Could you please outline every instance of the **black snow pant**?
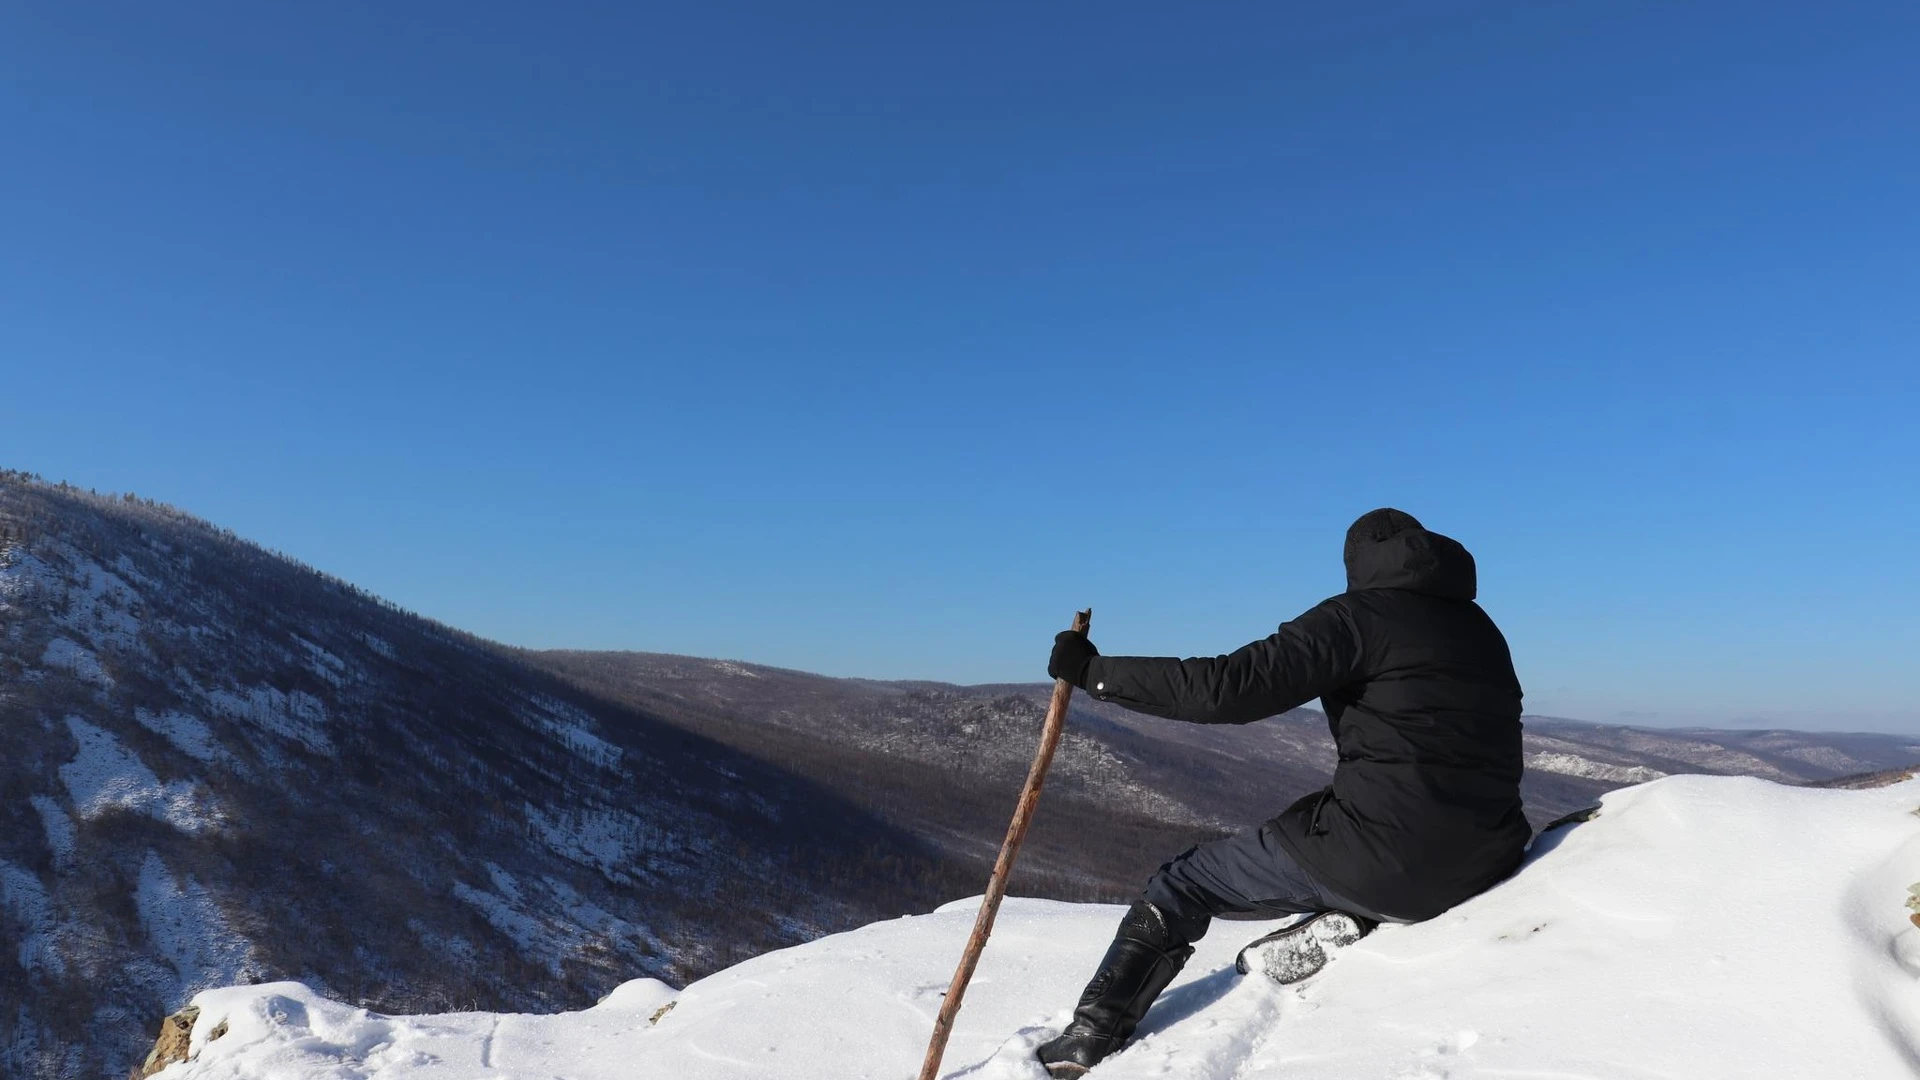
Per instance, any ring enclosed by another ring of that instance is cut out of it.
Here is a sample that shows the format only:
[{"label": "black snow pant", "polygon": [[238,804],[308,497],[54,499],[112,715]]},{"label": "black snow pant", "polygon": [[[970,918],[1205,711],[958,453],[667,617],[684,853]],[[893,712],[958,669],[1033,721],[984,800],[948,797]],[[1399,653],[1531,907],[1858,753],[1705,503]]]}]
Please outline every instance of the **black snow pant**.
[{"label": "black snow pant", "polygon": [[1253,831],[1195,846],[1163,865],[1146,886],[1142,897],[1160,909],[1173,933],[1188,944],[1203,937],[1214,916],[1232,914],[1264,918],[1337,909],[1377,921],[1395,921],[1341,896],[1321,884],[1282,847],[1272,821]]}]

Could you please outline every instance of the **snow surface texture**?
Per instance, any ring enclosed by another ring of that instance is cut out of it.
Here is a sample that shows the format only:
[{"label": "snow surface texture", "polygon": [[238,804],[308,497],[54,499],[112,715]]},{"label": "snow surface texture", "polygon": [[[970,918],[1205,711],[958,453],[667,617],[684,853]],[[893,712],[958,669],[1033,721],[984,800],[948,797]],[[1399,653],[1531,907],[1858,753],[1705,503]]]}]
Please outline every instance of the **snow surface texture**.
[{"label": "snow surface texture", "polygon": [[50,667],[66,671],[85,681],[103,686],[110,686],[112,682],[96,654],[85,647],[65,638],[54,638],[48,644],[42,657],[42,663]]},{"label": "snow surface texture", "polygon": [[[59,774],[79,817],[90,820],[115,807],[146,814],[168,823],[183,832],[196,833],[216,826],[218,815],[196,785],[181,780],[163,785],[150,769],[106,731],[73,715],[66,722],[77,744],[76,757],[60,767]],[[57,826],[49,827],[50,840]]]},{"label": "snow surface texture", "polygon": [[[1608,794],[1598,819],[1549,834],[1514,879],[1430,922],[1384,928],[1338,955],[1322,973],[1292,988],[1233,972],[1236,949],[1281,923],[1217,923],[1181,977],[1148,1016],[1138,1041],[1095,1073],[1103,1080],[1155,1077],[1201,1080],[1505,1080],[1913,1077],[1920,1066],[1920,934],[1901,907],[1909,884],[1920,878],[1920,780],[1869,791],[1794,789],[1755,779],[1678,776]],[[626,984],[593,1009],[552,1016],[469,1014],[389,1018],[322,999],[295,982],[200,993],[192,1059],[161,1074],[167,1080],[454,1080],[567,1077],[571,1080],[832,1080],[913,1076],[978,901],[969,900],[758,957],[674,992],[649,979]],[[1004,907],[949,1044],[943,1075],[954,1080],[1042,1080],[1031,1051],[1060,1027],[1116,924],[1120,908],[1013,899]]]},{"label": "snow surface texture", "polygon": [[156,713],[143,708],[135,708],[135,719],[143,726],[168,739],[176,748],[203,762],[223,761],[230,760],[230,756],[220,745],[206,724],[196,717],[178,710],[172,710]]}]

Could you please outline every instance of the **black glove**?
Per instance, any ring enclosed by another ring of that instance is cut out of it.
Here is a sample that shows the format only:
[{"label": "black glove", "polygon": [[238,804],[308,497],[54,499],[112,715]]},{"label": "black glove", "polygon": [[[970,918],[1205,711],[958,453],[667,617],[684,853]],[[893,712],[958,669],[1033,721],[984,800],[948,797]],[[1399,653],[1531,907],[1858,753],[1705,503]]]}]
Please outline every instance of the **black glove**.
[{"label": "black glove", "polygon": [[1099,655],[1097,649],[1085,634],[1075,630],[1065,630],[1056,635],[1055,642],[1047,669],[1050,676],[1057,679],[1064,679],[1076,687],[1084,688],[1090,660]]}]

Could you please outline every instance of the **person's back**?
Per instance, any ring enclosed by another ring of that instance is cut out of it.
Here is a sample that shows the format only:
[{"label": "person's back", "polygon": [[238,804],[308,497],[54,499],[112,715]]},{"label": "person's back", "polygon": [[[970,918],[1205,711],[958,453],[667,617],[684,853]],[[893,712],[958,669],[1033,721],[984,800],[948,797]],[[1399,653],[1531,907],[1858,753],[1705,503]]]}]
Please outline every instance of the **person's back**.
[{"label": "person's back", "polygon": [[1346,537],[1348,589],[1280,627],[1277,633],[1224,656],[1188,659],[1100,656],[1083,635],[1060,634],[1048,669],[1101,699],[1156,716],[1201,723],[1245,723],[1273,716],[1320,697],[1340,755],[1333,781],[1252,832],[1192,848],[1162,867],[1133,906],[1066,1031],[1037,1052],[1054,1077],[1075,1077],[1123,1043],[1217,914],[1343,912],[1358,936],[1380,920],[1411,921],[1429,918],[1496,883],[1516,867],[1531,832],[1521,811],[1521,690],[1502,634],[1475,602],[1477,570],[1465,548],[1397,510],[1377,510],[1357,520]]},{"label": "person's back", "polygon": [[1475,602],[1476,574],[1472,558],[1457,541],[1414,527],[1375,542],[1361,538],[1347,548],[1349,591],[1334,599],[1350,618],[1358,650],[1351,680],[1320,695],[1340,753],[1330,799],[1295,828],[1290,820],[1282,833],[1296,857],[1337,890],[1399,920],[1429,918],[1510,874],[1530,836],[1518,793],[1523,765],[1520,718],[1522,694],[1502,632]]}]

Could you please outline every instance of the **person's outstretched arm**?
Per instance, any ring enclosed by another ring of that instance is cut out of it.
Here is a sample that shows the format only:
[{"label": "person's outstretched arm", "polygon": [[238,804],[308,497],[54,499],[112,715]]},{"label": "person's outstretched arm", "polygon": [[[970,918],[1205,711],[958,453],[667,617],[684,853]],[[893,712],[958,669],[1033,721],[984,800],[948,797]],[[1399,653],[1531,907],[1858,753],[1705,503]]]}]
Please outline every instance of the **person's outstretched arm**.
[{"label": "person's outstretched arm", "polygon": [[1343,605],[1329,600],[1280,627],[1274,635],[1222,656],[1199,658],[1143,657],[1090,655],[1085,661],[1082,688],[1095,698],[1148,714],[1195,723],[1247,723],[1286,712],[1355,680],[1359,676],[1361,648],[1356,628]]}]

